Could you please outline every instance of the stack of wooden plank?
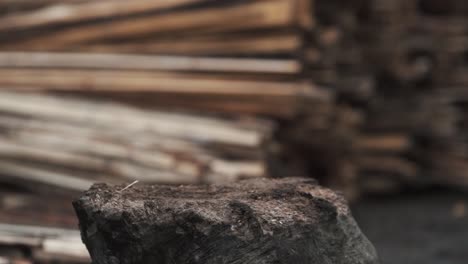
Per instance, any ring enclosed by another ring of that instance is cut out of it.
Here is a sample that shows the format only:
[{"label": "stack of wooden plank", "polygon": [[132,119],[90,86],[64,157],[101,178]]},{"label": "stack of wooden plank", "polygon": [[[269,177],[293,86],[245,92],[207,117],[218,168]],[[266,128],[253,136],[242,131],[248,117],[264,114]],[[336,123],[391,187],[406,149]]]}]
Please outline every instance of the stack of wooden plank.
[{"label": "stack of wooden plank", "polygon": [[0,224],[0,248],[2,253],[0,257],[1,263],[23,264],[42,263],[60,263],[83,264],[90,263],[90,259],[87,251],[82,243],[79,231],[73,229],[51,228],[42,227],[4,224]]},{"label": "stack of wooden plank", "polygon": [[[310,82],[310,73],[323,71],[319,66],[311,69],[310,65],[325,65],[320,58],[326,55],[315,39],[324,34],[315,27],[312,2],[308,0],[232,0],[226,1],[192,0],[160,1],[148,0],[129,1],[117,0],[100,1],[80,1],[63,4],[51,4],[41,8],[12,11],[0,18],[1,60],[0,85],[19,88],[92,93],[154,106],[204,110],[222,112],[257,114],[272,116],[291,117],[303,108],[315,104],[308,99],[322,98]],[[323,45],[331,45],[335,38],[329,36]],[[309,57],[303,56],[305,52],[315,54],[316,62]]]},{"label": "stack of wooden plank", "polygon": [[195,182],[232,180],[241,177],[261,177],[266,175],[266,153],[270,144],[273,127],[270,123],[259,119],[243,120],[223,120],[201,116],[140,110],[116,104],[92,102],[83,100],[60,98],[46,95],[0,92],[0,140],[2,161],[0,165],[4,181],[9,177],[17,178],[34,183],[33,188],[37,190],[38,185],[55,186],[61,189],[81,191],[88,188],[93,182],[100,181],[139,180],[144,182],[189,183]]},{"label": "stack of wooden plank", "polygon": [[301,39],[298,30],[312,29],[314,23],[311,14],[311,2],[290,0],[247,1],[231,0],[227,1],[191,0],[160,1],[146,0],[132,1],[106,0],[97,2],[93,1],[75,1],[62,4],[51,4],[43,8],[17,12],[12,11],[2,18],[1,32],[10,32],[9,39],[1,46],[17,50],[77,50],[115,52],[129,52],[189,55],[226,54],[275,54],[279,52],[292,53],[301,46]]},{"label": "stack of wooden plank", "polygon": [[43,263],[47,264],[58,263],[81,264],[89,264],[90,260],[88,252],[82,243],[77,228],[77,221],[70,203],[74,195],[67,191],[60,193],[34,192],[25,189],[23,184],[19,182],[11,182],[11,175],[7,184],[2,173],[0,184],[0,263],[23,264]]},{"label": "stack of wooden plank", "polygon": [[[0,251],[5,250],[12,261],[24,257],[32,257],[35,263],[87,263],[87,254],[83,256],[78,232],[70,243],[61,239],[69,239],[68,231],[58,230],[58,237],[38,234],[33,231],[48,228],[76,229],[77,223],[71,207],[72,197],[91,186],[95,182],[121,183],[139,180],[138,184],[151,183],[164,183],[175,184],[230,181],[241,178],[266,177],[268,164],[275,159],[269,150],[274,148],[272,134],[274,126],[271,122],[252,117],[242,120],[143,110],[117,104],[34,93],[23,93],[0,91],[0,188],[5,190],[0,192]],[[2,231],[2,223],[18,225],[13,233]],[[17,246],[28,248],[30,254],[17,254]],[[60,247],[60,242],[70,246],[60,255]]]},{"label": "stack of wooden plank", "polygon": [[[330,85],[337,82],[336,65],[340,32],[336,26],[316,22],[319,17],[323,21],[329,12],[324,13],[313,0],[231,0],[225,1],[203,0],[75,0],[69,1],[47,0],[0,0],[0,88],[15,92],[0,92],[0,146],[2,185],[19,187],[22,191],[69,201],[68,197],[56,198],[85,188],[94,181],[161,182],[178,184],[192,182],[211,182],[233,180],[244,177],[354,174],[353,166],[349,160],[350,147],[361,116],[346,104],[335,104],[336,92]],[[71,228],[68,213],[37,217],[34,210],[31,217],[38,220],[19,224],[44,226],[49,221],[62,228]],[[11,223],[15,219],[30,218],[21,214],[24,208],[49,208],[43,203],[0,213],[0,221]],[[133,106],[96,102],[103,99],[117,101]],[[49,203],[50,208],[61,208],[56,203]]]},{"label": "stack of wooden plank", "polygon": [[[96,180],[136,180],[176,183],[232,180],[236,178],[287,175],[320,177],[323,183],[341,188],[350,198],[364,192],[395,191],[406,185],[445,184],[467,187],[468,149],[467,124],[468,80],[466,76],[468,51],[467,10],[465,1],[409,0],[231,0],[225,1],[203,0],[104,0],[100,1],[82,0],[64,1],[50,0],[0,0],[0,25],[0,87],[16,92],[2,92],[0,99],[0,142],[1,168],[13,181],[34,182],[35,192],[48,192],[50,184],[71,189],[81,188]],[[133,106],[93,102],[102,99],[113,99]],[[73,181],[59,181],[71,176]],[[21,186],[31,191],[31,184]]]},{"label": "stack of wooden plank", "polygon": [[338,95],[365,114],[361,135],[355,140],[354,159],[359,176],[354,183],[357,190],[378,192],[399,190],[404,185],[447,184],[451,186],[466,187],[468,176],[465,171],[468,160],[465,122],[466,108],[466,92],[468,84],[465,80],[466,66],[467,39],[466,1],[434,1],[430,0],[408,1],[362,0],[353,8],[343,7],[358,25],[354,28],[349,28],[343,42],[354,51],[352,43],[357,43],[359,56],[351,57],[347,62],[348,67],[338,68],[338,76],[358,76],[373,77],[368,82],[374,84],[373,92],[367,98],[361,96],[359,100],[344,93]]},{"label": "stack of wooden plank", "polygon": [[[348,107],[335,104],[335,90],[316,85],[330,84],[338,81],[335,69],[340,32],[336,26],[317,22],[318,17],[323,22],[328,12],[322,12],[319,4],[309,0],[231,0],[227,1],[193,0],[160,1],[150,0],[126,1],[122,0],[76,1],[59,4],[53,1],[38,8],[29,7],[13,9],[0,18],[0,85],[11,89],[29,91],[45,91],[63,94],[110,98],[141,106],[209,113],[223,113],[233,116],[261,116],[279,122],[281,128],[282,142],[290,151],[284,152],[299,157],[318,155],[324,151],[337,158],[347,151],[360,117]],[[329,171],[336,168],[333,162],[307,162],[292,162],[298,174],[305,174],[312,167]]]}]

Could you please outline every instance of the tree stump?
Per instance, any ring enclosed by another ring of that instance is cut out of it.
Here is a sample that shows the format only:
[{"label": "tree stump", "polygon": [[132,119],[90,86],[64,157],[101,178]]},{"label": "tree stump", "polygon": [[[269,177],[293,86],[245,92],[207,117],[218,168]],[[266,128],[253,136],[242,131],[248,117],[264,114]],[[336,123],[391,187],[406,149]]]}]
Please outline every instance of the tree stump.
[{"label": "tree stump", "polygon": [[288,178],[285,179],[262,179],[246,180],[228,185],[186,186],[136,186],[123,190],[123,186],[113,187],[103,184],[96,184],[79,199],[73,203],[80,221],[82,238],[88,249],[95,264],[189,264],[235,264],[245,264],[249,263],[262,264],[331,264],[378,263],[374,247],[361,232],[352,217],[344,199],[330,190],[318,186],[312,179]]}]

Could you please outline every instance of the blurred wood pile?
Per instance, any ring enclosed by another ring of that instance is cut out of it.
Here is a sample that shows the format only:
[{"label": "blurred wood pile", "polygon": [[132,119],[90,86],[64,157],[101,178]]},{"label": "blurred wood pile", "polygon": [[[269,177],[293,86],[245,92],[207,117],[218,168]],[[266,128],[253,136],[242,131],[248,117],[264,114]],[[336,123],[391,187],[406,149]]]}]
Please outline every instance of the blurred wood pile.
[{"label": "blurred wood pile", "polygon": [[33,226],[13,224],[0,224],[0,244],[2,245],[0,249],[0,263],[20,264],[45,263],[60,263],[83,264],[90,263],[88,252],[82,243],[79,231],[74,229],[51,228],[38,226],[36,222]]},{"label": "blurred wood pile", "polygon": [[189,112],[193,114],[219,114],[233,118],[255,118],[259,116],[277,124],[273,133],[280,149],[274,156],[278,162],[269,167],[269,174],[286,175],[330,174],[344,167],[336,164],[346,163],[351,141],[361,120],[360,114],[345,105],[335,104],[335,90],[318,86],[336,78],[333,65],[338,41],[338,33],[335,27],[325,27],[318,23],[313,2],[309,0],[233,0],[227,1],[193,0],[161,1],[147,0],[131,1],[110,0],[106,1],[81,1],[63,4],[47,4],[40,8],[12,6],[10,11],[0,19],[0,85],[17,91],[44,92],[98,98],[114,99],[139,106]]},{"label": "blurred wood pile", "polygon": [[[344,184],[360,192],[390,192],[397,191],[405,186],[423,186],[429,184],[438,184],[466,188],[468,183],[468,176],[466,172],[468,157],[466,121],[467,69],[468,35],[467,2],[459,0],[442,1],[432,0],[399,0],[395,1],[377,0],[358,0],[347,3],[343,1],[329,1],[330,21],[343,30],[339,59],[335,62],[337,75],[344,78],[336,86],[347,86],[352,92],[341,90],[337,97],[365,115],[360,136],[354,140],[354,162],[357,171],[355,180]],[[354,86],[349,81],[349,76],[354,77]]]},{"label": "blurred wood pile", "polygon": [[[272,134],[274,126],[269,121],[252,118],[241,120],[142,110],[123,105],[34,93],[23,93],[0,91],[0,184],[6,191],[0,193],[0,252],[4,249],[9,253],[12,246],[32,246],[34,263],[53,263],[70,259],[72,264],[77,259],[71,256],[59,256],[46,252],[36,256],[36,247],[43,249],[40,245],[23,244],[22,234],[11,234],[13,240],[2,240],[1,223],[20,224],[18,233],[35,225],[46,227],[77,228],[77,223],[70,204],[73,196],[88,188],[95,182],[121,183],[138,180],[139,184],[150,183],[164,183],[177,184],[230,181],[242,178],[267,176],[267,163],[274,157],[269,157],[269,149],[273,149],[275,144]],[[48,244],[49,237],[35,238],[34,233],[23,238]],[[81,263],[87,260],[86,255],[81,257]],[[18,257],[16,253],[8,256]]]},{"label": "blurred wood pile", "polygon": [[[468,118],[468,79],[466,75],[468,64],[468,4],[461,0],[313,0],[139,0],[135,1],[115,0],[0,0],[0,88],[0,128],[1,184],[39,195],[59,197],[84,188],[95,180],[182,183],[233,180],[244,177],[281,176],[316,176],[325,184],[341,189],[350,199],[368,192],[393,192],[409,185],[443,184],[459,187],[468,187]],[[51,214],[60,228],[70,228],[69,217]],[[20,211],[0,214],[0,222],[8,222],[33,216],[11,217]],[[102,102],[111,99],[120,103]]]},{"label": "blurred wood pile", "polygon": [[[17,196],[32,193],[38,197],[51,197],[49,206],[57,211],[41,214],[48,206],[30,199],[0,213],[0,222],[67,228],[74,227],[69,212],[56,209],[61,208],[56,200],[70,201],[67,195],[86,188],[94,181],[118,182],[123,181],[158,182],[178,184],[196,182],[218,182],[246,177],[316,175],[338,173],[347,164],[348,150],[360,119],[359,115],[347,106],[335,104],[335,90],[318,86],[333,78],[333,45],[338,41],[335,30],[317,25],[311,0],[172,0],[35,1],[0,1],[3,12],[0,17],[0,85],[4,91],[0,93],[0,157],[1,184],[18,188]],[[135,106],[141,109],[114,103],[102,103],[101,99],[110,99]],[[29,252],[30,258],[47,263]],[[5,199],[13,199],[11,192]],[[27,208],[41,208],[37,212]]]},{"label": "blurred wood pile", "polygon": [[110,103],[101,103],[83,100],[59,98],[47,95],[0,92],[0,155],[2,159],[0,167],[4,180],[10,177],[22,179],[27,182],[33,182],[33,187],[36,191],[41,184],[71,191],[81,191],[87,189],[94,182],[115,182],[139,180],[145,182],[173,183],[177,184],[210,181],[219,181],[234,180],[240,177],[261,177],[266,175],[266,154],[271,140],[272,126],[267,122],[257,119],[242,121],[220,119],[154,111],[145,111]]}]

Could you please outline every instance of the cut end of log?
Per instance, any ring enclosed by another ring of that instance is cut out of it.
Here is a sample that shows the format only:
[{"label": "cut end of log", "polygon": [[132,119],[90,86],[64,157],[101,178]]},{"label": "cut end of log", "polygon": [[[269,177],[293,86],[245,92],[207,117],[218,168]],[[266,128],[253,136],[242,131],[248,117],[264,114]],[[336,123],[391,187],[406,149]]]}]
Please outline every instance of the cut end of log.
[{"label": "cut end of log", "polygon": [[241,181],[227,185],[181,186],[137,186],[121,191],[124,186],[113,187],[103,184],[95,185],[73,204],[80,220],[82,237],[93,259],[93,263],[99,264],[110,263],[218,263],[378,263],[375,250],[356,225],[343,198],[331,191],[318,186],[312,179],[287,178],[285,179],[257,179]]}]

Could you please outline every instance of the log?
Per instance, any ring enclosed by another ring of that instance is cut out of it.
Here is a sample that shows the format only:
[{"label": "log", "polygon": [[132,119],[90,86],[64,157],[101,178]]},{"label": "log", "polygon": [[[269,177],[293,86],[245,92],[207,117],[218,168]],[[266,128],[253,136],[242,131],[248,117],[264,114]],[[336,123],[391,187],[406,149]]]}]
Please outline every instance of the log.
[{"label": "log", "polygon": [[328,263],[378,263],[374,248],[357,227],[343,198],[329,190],[317,186],[314,181],[297,178],[275,180],[271,179],[244,180],[231,185],[193,186],[170,187],[166,186],[135,186],[122,190],[125,186],[110,187],[104,184],[95,185],[73,204],[79,218],[83,240],[89,251],[94,264],[113,263],[141,264],[152,263],[217,263]]}]

